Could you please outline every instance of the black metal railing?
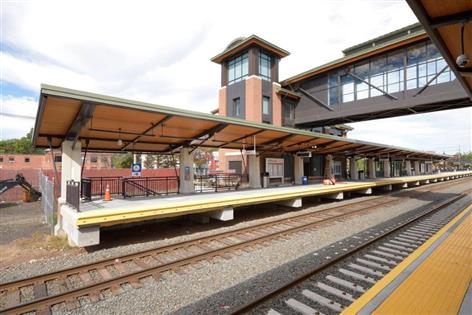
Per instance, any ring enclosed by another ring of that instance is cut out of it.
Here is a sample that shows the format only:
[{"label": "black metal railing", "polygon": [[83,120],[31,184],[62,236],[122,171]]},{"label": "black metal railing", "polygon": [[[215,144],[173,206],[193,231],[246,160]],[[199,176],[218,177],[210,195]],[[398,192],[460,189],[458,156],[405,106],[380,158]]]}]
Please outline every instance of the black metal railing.
[{"label": "black metal railing", "polygon": [[121,189],[123,198],[126,198],[140,196],[149,196],[162,195],[175,194],[179,192],[179,177],[175,176],[169,176],[167,177],[143,177],[127,178],[123,178],[121,182]]},{"label": "black metal railing", "polygon": [[195,188],[195,192],[209,192],[213,191],[217,192],[220,191],[237,190],[241,185],[241,183],[247,181],[247,175],[237,174],[208,174],[210,175],[195,176],[194,180]]},{"label": "black metal railing", "polygon": [[82,179],[82,198],[87,199],[91,199],[92,196],[103,196],[105,193],[107,187],[108,187],[112,195],[117,195],[122,193],[121,189],[122,187],[121,180],[122,182],[122,176],[115,176],[113,177],[88,177]]},{"label": "black metal railing", "polygon": [[80,182],[72,180],[66,182],[66,203],[70,206],[78,210],[79,212],[80,206]]}]

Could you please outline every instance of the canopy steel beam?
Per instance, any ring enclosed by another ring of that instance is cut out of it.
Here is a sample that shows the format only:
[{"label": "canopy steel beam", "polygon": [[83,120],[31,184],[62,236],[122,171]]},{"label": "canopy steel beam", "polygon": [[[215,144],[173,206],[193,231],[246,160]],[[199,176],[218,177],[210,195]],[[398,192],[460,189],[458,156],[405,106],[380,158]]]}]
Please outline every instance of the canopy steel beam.
[{"label": "canopy steel beam", "polygon": [[430,19],[430,27],[433,29],[444,26],[455,24],[459,24],[466,23],[472,20],[472,10],[468,10],[468,11],[461,12],[453,14],[442,16],[435,17]]},{"label": "canopy steel beam", "polygon": [[199,140],[208,140],[206,139],[201,139],[201,137],[207,136],[212,133],[214,133],[221,130],[225,128],[228,124],[224,123],[221,123],[196,135],[192,137],[193,139],[191,140],[186,140],[182,142],[176,144],[170,145],[168,149],[169,151],[173,151],[181,147],[185,147],[190,145],[192,141],[196,141],[194,139]]},{"label": "canopy steel beam", "polygon": [[131,145],[139,141],[140,138],[144,136],[150,136],[146,134],[153,129],[161,125],[174,116],[170,115],[167,115],[157,122],[155,123],[151,123],[151,126],[144,131],[143,131],[141,135],[139,135],[132,140],[127,144],[122,147],[121,150],[124,151]]},{"label": "canopy steel beam", "polygon": [[221,124],[212,129],[211,132],[209,132],[206,139],[204,139],[191,150],[190,153],[191,153],[194,151],[212,137],[218,132],[222,130],[228,126],[228,124]]},{"label": "canopy steel beam", "polygon": [[82,129],[92,116],[95,109],[95,105],[87,103],[82,103],[80,108],[71,124],[70,125],[66,134],[65,139],[73,142],[72,148],[74,148],[78,138]]},{"label": "canopy steel beam", "polygon": [[243,140],[247,138],[252,137],[265,131],[266,130],[259,130],[257,131],[252,133],[238,138],[231,141],[228,141],[218,146],[221,148],[232,143],[237,143],[239,141]]},{"label": "canopy steel beam", "polygon": [[280,144],[284,141],[293,137],[297,135],[294,134],[289,134],[272,140],[270,140],[261,144],[262,145],[266,145],[275,144],[279,145]]}]

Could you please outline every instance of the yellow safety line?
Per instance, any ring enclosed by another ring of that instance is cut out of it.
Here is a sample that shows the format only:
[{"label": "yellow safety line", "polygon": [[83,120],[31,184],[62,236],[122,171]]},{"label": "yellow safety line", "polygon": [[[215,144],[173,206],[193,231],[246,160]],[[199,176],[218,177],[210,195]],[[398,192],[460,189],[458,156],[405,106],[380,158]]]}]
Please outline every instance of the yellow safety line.
[{"label": "yellow safety line", "polygon": [[412,253],[398,265],[353,303],[341,313],[341,315],[356,314],[361,310],[376,296],[393,281],[419,257],[438,239],[447,232],[447,230],[468,213],[469,210],[472,209],[472,204],[468,206],[457,216]]},{"label": "yellow safety line", "polygon": [[230,206],[234,207],[262,203],[280,201],[301,197],[314,196],[378,187],[393,184],[400,184],[438,178],[443,178],[453,176],[465,175],[472,172],[457,172],[455,173],[446,173],[431,175],[424,175],[406,178],[396,178],[392,179],[357,183],[341,183],[334,186],[310,187],[303,189],[298,188],[296,191],[281,193],[279,191],[267,192],[256,191],[252,194],[241,195],[228,198],[212,198],[208,200],[194,200],[179,202],[170,202],[159,206],[159,199],[156,199],[156,204],[150,205],[144,205],[132,207],[132,203],[130,201],[130,208],[95,210],[77,213],[76,226],[98,225],[97,224],[104,226],[122,223],[126,223],[144,219],[150,219],[160,217],[164,217],[209,211]]}]

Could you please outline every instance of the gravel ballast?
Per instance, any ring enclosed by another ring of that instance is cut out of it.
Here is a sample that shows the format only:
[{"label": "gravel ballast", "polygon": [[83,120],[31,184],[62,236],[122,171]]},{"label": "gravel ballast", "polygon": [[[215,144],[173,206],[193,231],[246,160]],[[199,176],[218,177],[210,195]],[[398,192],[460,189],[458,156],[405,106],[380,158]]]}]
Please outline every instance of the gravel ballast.
[{"label": "gravel ballast", "polygon": [[[356,217],[311,231],[302,232],[292,236],[289,240],[272,242],[269,246],[256,249],[250,252],[245,252],[228,260],[218,259],[211,263],[205,262],[200,264],[198,268],[190,267],[184,274],[174,273],[166,273],[159,282],[149,279],[143,281],[144,286],[140,289],[131,289],[123,294],[106,299],[95,304],[86,305],[72,312],[78,314],[117,313],[123,314],[152,313],[162,314],[174,312],[178,313],[199,314],[222,313],[230,309],[231,298],[216,295],[214,298],[206,299],[216,293],[234,286],[260,274],[318,250],[332,243],[407,212],[438,200],[443,200],[457,193],[470,188],[470,180],[459,185],[446,188],[442,191],[420,194],[394,205],[360,217]],[[97,259],[97,255],[113,255],[118,249],[122,254],[128,250],[135,251],[140,247],[152,247],[158,244],[151,242],[143,244],[133,244],[133,250],[126,246],[93,253],[96,258],[87,258],[92,260]],[[239,296],[250,296],[258,291],[262,291],[275,284],[275,279],[265,277],[255,288],[256,292],[241,292]],[[240,222],[236,225],[219,229],[213,233],[225,230],[243,227],[245,223]],[[172,242],[204,235],[206,232],[195,235],[172,239]],[[287,276],[293,275],[297,270],[287,270]],[[333,203],[323,206],[332,207]],[[254,220],[248,224],[256,224]],[[314,211],[306,208],[304,211]],[[164,245],[161,240],[158,245]],[[348,199],[342,203],[349,203]],[[264,222],[260,220],[256,223]]]}]

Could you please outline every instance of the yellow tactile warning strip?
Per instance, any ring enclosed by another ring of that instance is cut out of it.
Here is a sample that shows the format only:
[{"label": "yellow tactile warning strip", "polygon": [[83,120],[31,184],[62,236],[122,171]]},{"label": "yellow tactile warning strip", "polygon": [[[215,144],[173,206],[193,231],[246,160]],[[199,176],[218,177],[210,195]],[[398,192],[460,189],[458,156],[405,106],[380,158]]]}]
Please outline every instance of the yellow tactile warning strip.
[{"label": "yellow tactile warning strip", "polygon": [[[362,314],[366,313],[383,314],[457,314],[472,278],[472,217],[471,213],[472,205],[470,205],[437,233],[414,252],[345,310],[341,314]],[[370,302],[386,292],[382,292],[408,269],[412,268],[412,264],[429,250],[437,241],[441,241],[441,238],[445,238],[401,283],[380,302],[373,310]]]},{"label": "yellow tactile warning strip", "polygon": [[225,207],[233,207],[264,203],[275,202],[294,198],[323,195],[334,193],[359,190],[376,187],[438,179],[447,179],[465,176],[470,176],[472,172],[468,171],[454,172],[426,175],[402,177],[350,183],[343,183],[332,186],[322,186],[312,187],[308,186],[300,187],[294,187],[294,189],[282,192],[282,190],[267,191],[261,190],[249,191],[244,195],[232,194],[223,198],[219,195],[208,195],[209,197],[203,201],[190,198],[186,198],[185,201],[172,203],[165,203],[158,199],[151,205],[142,205],[137,202],[130,202],[126,209],[108,209],[94,210],[77,213],[74,224],[80,227],[94,225],[106,226],[152,219],[179,216],[194,213],[207,212],[213,210],[222,209]]}]

